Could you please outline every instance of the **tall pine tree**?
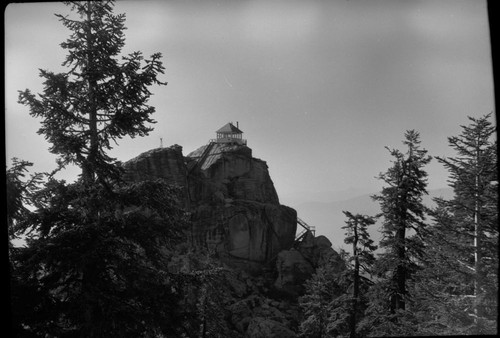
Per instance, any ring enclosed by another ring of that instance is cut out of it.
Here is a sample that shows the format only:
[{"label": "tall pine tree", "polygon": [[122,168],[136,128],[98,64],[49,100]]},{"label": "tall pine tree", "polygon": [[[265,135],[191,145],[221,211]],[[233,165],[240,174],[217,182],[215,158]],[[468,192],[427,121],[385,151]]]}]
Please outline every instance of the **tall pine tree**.
[{"label": "tall pine tree", "polygon": [[58,15],[63,25],[71,31],[69,39],[60,46],[69,52],[63,64],[68,72],[56,74],[42,69],[40,75],[44,80],[43,94],[35,95],[28,90],[20,92],[19,102],[28,106],[31,115],[41,119],[40,133],[52,144],[50,151],[58,155],[58,165],[75,164],[83,170],[79,180],[71,184],[49,177],[43,188],[31,194],[33,207],[16,225],[16,231],[28,233],[27,246],[16,251],[12,258],[13,311],[17,326],[24,335],[87,337],[180,335],[177,303],[183,297],[179,293],[179,276],[168,272],[167,263],[175,244],[182,239],[185,220],[174,189],[161,180],[127,184],[120,179],[121,168],[107,153],[112,143],[125,136],[145,136],[151,129],[153,108],[147,104],[151,94],[149,86],[163,83],[157,78],[163,71],[159,52],[145,61],[139,51],[118,59],[124,44],[124,15],[113,15],[113,1],[67,2],[75,17]]},{"label": "tall pine tree", "polygon": [[[440,302],[450,309],[447,313],[457,314],[452,317],[442,319],[442,323],[454,322],[465,333],[491,333],[497,314],[498,280],[498,208],[497,143],[494,138],[495,128],[490,120],[491,114],[477,118],[469,117],[470,124],[462,127],[462,134],[448,138],[449,145],[457,154],[453,157],[437,157],[450,173],[449,183],[455,193],[452,200],[436,199],[437,206],[433,212],[435,224],[431,229],[433,236],[428,236],[427,245],[434,256],[428,258],[443,262],[440,269],[441,274],[434,284],[435,295],[442,295]],[[430,263],[425,272],[430,275],[437,273]],[[448,301],[442,300],[447,297]]]},{"label": "tall pine tree", "polygon": [[149,87],[154,84],[165,84],[157,78],[164,71],[160,53],[153,54],[150,59],[145,60],[140,51],[121,57],[121,51],[125,43],[124,30],[125,14],[113,15],[114,1],[73,1],[67,3],[77,17],[57,15],[64,26],[71,31],[70,38],[60,46],[69,53],[62,65],[68,68],[68,72],[56,73],[46,70],[40,70],[40,76],[45,79],[43,93],[37,96],[27,89],[19,93],[19,102],[29,107],[31,115],[42,119],[42,126],[39,131],[52,144],[50,151],[58,155],[60,165],[75,164],[82,168],[82,176],[86,185],[98,180],[102,182],[111,176],[115,176],[118,169],[113,160],[106,154],[113,142],[125,136],[133,137],[147,135],[152,129],[146,124],[155,122],[151,117],[155,109],[147,104],[151,94]]},{"label": "tall pine tree", "polygon": [[375,224],[375,218],[358,214],[354,215],[348,211],[343,211],[347,218],[346,224],[343,228],[347,230],[346,237],[343,241],[347,244],[351,244],[353,252],[350,260],[353,262],[353,268],[352,275],[353,283],[352,292],[351,311],[349,320],[350,336],[352,338],[356,337],[356,327],[359,319],[358,314],[360,307],[360,301],[361,297],[360,290],[360,282],[363,275],[371,274],[372,265],[374,264],[375,258],[373,253],[377,248],[371,239],[367,230],[367,226]]},{"label": "tall pine tree", "polygon": [[[420,238],[425,230],[425,213],[426,209],[422,202],[423,196],[427,194],[427,174],[424,168],[431,160],[426,151],[420,147],[420,134],[412,129],[405,133],[404,145],[408,148],[404,153],[396,149],[387,148],[394,159],[393,164],[386,172],[379,175],[379,179],[383,180],[387,185],[380,194],[372,197],[380,203],[383,220],[382,228],[383,236],[379,246],[385,251],[380,255],[376,265],[376,270],[379,278],[373,292],[375,298],[368,311],[377,318],[373,318],[372,324],[382,326],[387,325],[388,331],[398,326],[400,314],[405,312],[410,295],[409,296],[407,285],[416,266],[415,262],[422,254],[422,246]],[[381,333],[390,334],[382,329]]]},{"label": "tall pine tree", "polygon": [[303,319],[300,325],[300,334],[304,337],[347,337],[349,334],[349,320],[350,310],[349,303],[350,297],[347,293],[347,289],[351,282],[343,261],[332,257],[316,269],[312,277],[305,282],[305,294],[298,299],[303,312]]},{"label": "tall pine tree", "polygon": [[304,296],[300,297],[299,302],[305,316],[300,325],[300,334],[305,337],[350,337],[366,335],[366,329],[362,332],[357,329],[357,322],[362,319],[367,303],[366,293],[373,283],[368,277],[371,273],[371,269],[375,259],[373,252],[376,248],[367,231],[367,227],[375,223],[375,218],[343,211],[347,217],[346,226],[342,227],[346,230],[345,244],[352,244],[353,250],[352,256],[342,250],[341,254],[342,260],[336,259],[330,259],[320,266],[312,277],[305,283],[306,291]]}]

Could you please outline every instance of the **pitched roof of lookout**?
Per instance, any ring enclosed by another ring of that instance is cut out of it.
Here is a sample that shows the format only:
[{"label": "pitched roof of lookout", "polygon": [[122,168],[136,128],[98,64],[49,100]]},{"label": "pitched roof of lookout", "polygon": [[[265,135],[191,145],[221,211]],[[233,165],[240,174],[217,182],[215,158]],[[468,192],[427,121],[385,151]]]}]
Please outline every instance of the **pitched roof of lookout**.
[{"label": "pitched roof of lookout", "polygon": [[218,130],[217,129],[216,133],[226,133],[224,134],[230,133],[234,134],[235,133],[242,134],[243,132],[231,123],[228,123],[222,127]]}]

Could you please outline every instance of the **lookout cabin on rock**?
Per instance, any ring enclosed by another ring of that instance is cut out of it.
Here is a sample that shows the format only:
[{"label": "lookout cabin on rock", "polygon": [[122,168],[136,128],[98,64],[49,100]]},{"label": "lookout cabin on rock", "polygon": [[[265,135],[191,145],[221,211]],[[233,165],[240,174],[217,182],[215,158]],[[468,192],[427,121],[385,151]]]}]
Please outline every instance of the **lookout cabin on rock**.
[{"label": "lookout cabin on rock", "polygon": [[243,133],[238,127],[238,121],[236,127],[230,122],[225,125],[216,131],[216,139],[209,140],[211,142],[222,143],[235,143],[241,145],[246,145],[247,141],[241,137]]}]

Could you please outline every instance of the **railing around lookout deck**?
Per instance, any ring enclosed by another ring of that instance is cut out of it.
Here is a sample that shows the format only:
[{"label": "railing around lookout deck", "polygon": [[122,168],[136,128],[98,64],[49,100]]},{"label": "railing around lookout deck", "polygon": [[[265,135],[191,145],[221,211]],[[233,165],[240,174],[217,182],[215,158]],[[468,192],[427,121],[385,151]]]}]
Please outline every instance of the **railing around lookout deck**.
[{"label": "railing around lookout deck", "polygon": [[222,138],[212,139],[211,138],[210,142],[223,143],[235,143],[241,145],[247,145],[247,141],[246,139],[230,137],[220,137]]}]

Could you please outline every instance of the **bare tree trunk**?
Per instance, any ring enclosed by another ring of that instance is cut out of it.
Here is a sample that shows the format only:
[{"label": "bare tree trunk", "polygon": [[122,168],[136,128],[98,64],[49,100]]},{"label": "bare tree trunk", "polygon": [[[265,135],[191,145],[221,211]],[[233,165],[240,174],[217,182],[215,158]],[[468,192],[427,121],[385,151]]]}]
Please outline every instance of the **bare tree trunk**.
[{"label": "bare tree trunk", "polygon": [[396,234],[398,246],[397,249],[398,265],[396,269],[396,282],[397,286],[396,305],[396,309],[405,310],[405,302],[404,298],[406,291],[405,284],[406,286],[406,266],[405,262],[406,258],[405,242],[405,225],[403,221],[398,230]]},{"label": "bare tree trunk", "polygon": [[[475,177],[475,185],[474,208],[474,262],[475,268],[474,291],[474,297],[475,301],[474,308],[474,321],[477,326],[478,322],[478,318],[483,315],[482,307],[481,304],[483,300],[481,299],[482,289],[482,281],[483,277],[482,270],[482,256],[481,249],[482,243],[481,238],[483,230],[480,218],[481,214],[480,193],[480,176],[479,172],[476,172]],[[479,166],[481,151],[479,147],[479,138],[478,140],[478,145],[476,148],[476,166]],[[476,171],[480,170],[476,167]]]},{"label": "bare tree trunk", "polygon": [[359,260],[357,246],[358,241],[357,224],[354,224],[354,230],[353,252],[354,258],[354,271],[353,292],[353,296],[350,323],[350,337],[353,338],[356,336],[356,322],[357,302],[359,295]]},{"label": "bare tree trunk", "polygon": [[89,130],[90,136],[89,155],[88,153],[86,164],[83,168],[83,176],[87,184],[95,181],[95,175],[96,163],[98,156],[98,141],[97,118],[97,106],[95,100],[95,91],[97,84],[95,77],[95,72],[92,51],[93,47],[93,38],[91,29],[92,13],[92,1],[87,1],[87,17],[88,25],[86,29],[87,55],[87,68],[88,98],[90,103],[88,108],[89,120]]},{"label": "bare tree trunk", "polygon": [[[406,292],[406,245],[405,241],[406,231],[406,214],[408,211],[405,206],[407,198],[404,183],[404,179],[407,175],[407,168],[404,161],[402,163],[402,168],[403,172],[401,181],[398,183],[398,187],[403,191],[398,192],[398,205],[404,206],[399,208],[398,222],[395,236],[396,242],[396,250],[397,264],[395,273],[396,289],[396,294],[393,301],[393,311],[400,309],[404,311],[405,305],[404,296]],[[412,154],[412,149],[410,146],[410,159]]]}]

